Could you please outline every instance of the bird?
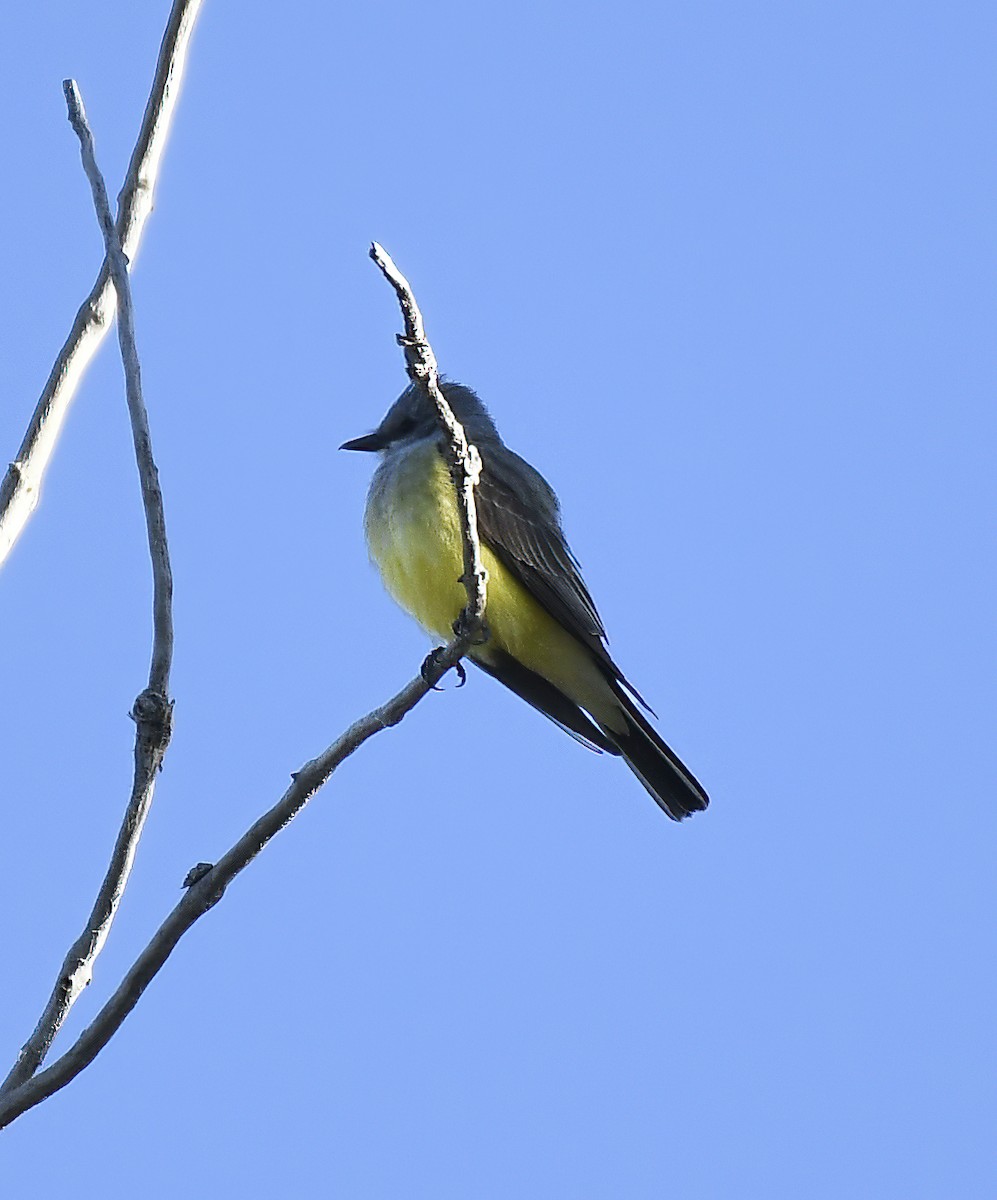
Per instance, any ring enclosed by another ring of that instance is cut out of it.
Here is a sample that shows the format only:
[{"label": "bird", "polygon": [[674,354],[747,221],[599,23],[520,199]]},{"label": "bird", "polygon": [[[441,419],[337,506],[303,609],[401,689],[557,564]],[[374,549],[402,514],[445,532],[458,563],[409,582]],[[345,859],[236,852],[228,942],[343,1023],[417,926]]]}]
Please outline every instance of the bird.
[{"label": "bird", "polygon": [[[605,628],[563,532],[559,502],[552,487],[536,469],[505,445],[486,406],[471,388],[441,377],[441,392],[481,457],[482,469],[475,495],[482,558],[488,573],[484,639],[468,649],[468,658],[588,748],[622,758],[663,811],[676,822],[707,807],[709,799],[702,786],[652,726],[645,712],[655,715],[610,656]],[[371,481],[363,519],[367,546],[389,595],[431,635],[448,640],[467,601],[463,583],[463,544],[456,495],[445,454],[448,442],[427,392],[413,382],[403,391],[373,432],[343,443],[342,450],[380,453],[380,460]]]}]

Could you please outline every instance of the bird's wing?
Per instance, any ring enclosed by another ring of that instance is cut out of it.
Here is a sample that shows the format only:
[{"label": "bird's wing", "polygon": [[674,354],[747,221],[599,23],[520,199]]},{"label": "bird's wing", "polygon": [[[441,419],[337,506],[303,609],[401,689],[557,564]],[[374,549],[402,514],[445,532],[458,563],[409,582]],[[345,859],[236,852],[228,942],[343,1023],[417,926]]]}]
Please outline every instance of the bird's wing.
[{"label": "bird's wing", "polygon": [[478,520],[482,539],[521,583],[561,625],[612,667],[604,645],[605,629],[561,528],[558,502],[554,492],[540,474],[524,460],[503,446],[494,450],[480,445],[483,467],[476,497]]}]

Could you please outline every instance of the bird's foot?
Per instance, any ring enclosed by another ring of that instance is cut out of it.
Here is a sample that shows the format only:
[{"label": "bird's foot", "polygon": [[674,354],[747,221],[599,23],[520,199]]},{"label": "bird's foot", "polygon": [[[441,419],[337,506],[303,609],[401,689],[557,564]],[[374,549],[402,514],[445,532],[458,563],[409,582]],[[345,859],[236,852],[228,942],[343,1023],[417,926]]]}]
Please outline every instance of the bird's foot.
[{"label": "bird's foot", "polygon": [[[456,637],[462,637],[466,635],[471,625],[471,620],[465,607],[451,626]],[[490,639],[490,632],[486,622],[482,621],[470,643],[473,647],[485,644]]]}]

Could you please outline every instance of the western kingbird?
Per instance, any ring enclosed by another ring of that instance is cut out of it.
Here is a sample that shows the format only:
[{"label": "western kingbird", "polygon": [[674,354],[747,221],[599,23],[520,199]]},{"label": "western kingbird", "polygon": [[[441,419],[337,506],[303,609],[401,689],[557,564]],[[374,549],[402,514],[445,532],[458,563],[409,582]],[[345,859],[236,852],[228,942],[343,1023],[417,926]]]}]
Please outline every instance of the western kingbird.
[{"label": "western kingbird", "polygon": [[[443,394],[482,458],[482,472],[475,496],[482,556],[488,575],[485,621],[488,639],[467,651],[471,660],[588,747],[622,757],[660,807],[675,821],[707,807],[708,797],[697,781],[655,731],[637,705],[651,711],[608,654],[605,630],[561,527],[559,503],[552,488],[534,468],[505,446],[489,413],[473,390],[452,382],[441,383]],[[422,390],[410,384],[373,432],[345,443],[341,449],[382,453],[371,483],[364,517],[368,550],[393,598],[431,634],[447,641],[464,606],[462,542],[456,496],[444,454],[445,438],[431,403]]]}]

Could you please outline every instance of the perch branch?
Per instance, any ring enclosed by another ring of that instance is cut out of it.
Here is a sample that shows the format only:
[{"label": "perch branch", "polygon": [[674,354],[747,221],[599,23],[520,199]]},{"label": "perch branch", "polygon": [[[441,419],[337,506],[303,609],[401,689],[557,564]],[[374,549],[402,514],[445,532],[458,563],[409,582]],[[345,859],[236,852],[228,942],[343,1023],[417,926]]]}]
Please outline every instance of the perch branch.
[{"label": "perch branch", "polygon": [[[39,501],[41,485],[69,407],[81,379],[107,331],[115,308],[115,293],[106,257],[94,287],[80,308],[69,335],[58,356],[36,406],[17,456],[0,482],[0,567],[4,562]],[[117,233],[126,260],[133,262],[152,203],[160,165],[179,92],[188,49],[201,0],[175,0],[160,50],[155,76],[139,135],[118,200]]]},{"label": "perch branch", "polygon": [[[466,448],[455,464],[459,495],[471,497],[464,510],[468,525],[464,532],[465,583],[469,602],[468,614],[454,640],[427,658],[419,675],[390,701],[361,718],[322,753],[299,769],[281,800],[262,816],[216,864],[198,864],[187,876],[184,895],[95,1018],[65,1054],[14,1089],[0,1093],[0,1130],[60,1089],[86,1068],[115,1034],[188,929],[221,899],[228,885],[301,810],[344,760],[375,734],[398,724],[461,658],[479,632],[485,607],[486,574],[481,564],[473,490],[481,464],[475,448],[467,446],[464,431],[441,396],[439,411],[455,445]],[[395,287],[405,315],[405,353],[429,363],[433,386],[439,394],[435,358],[422,327],[421,317],[410,288],[382,250],[379,258],[372,256]]]}]

